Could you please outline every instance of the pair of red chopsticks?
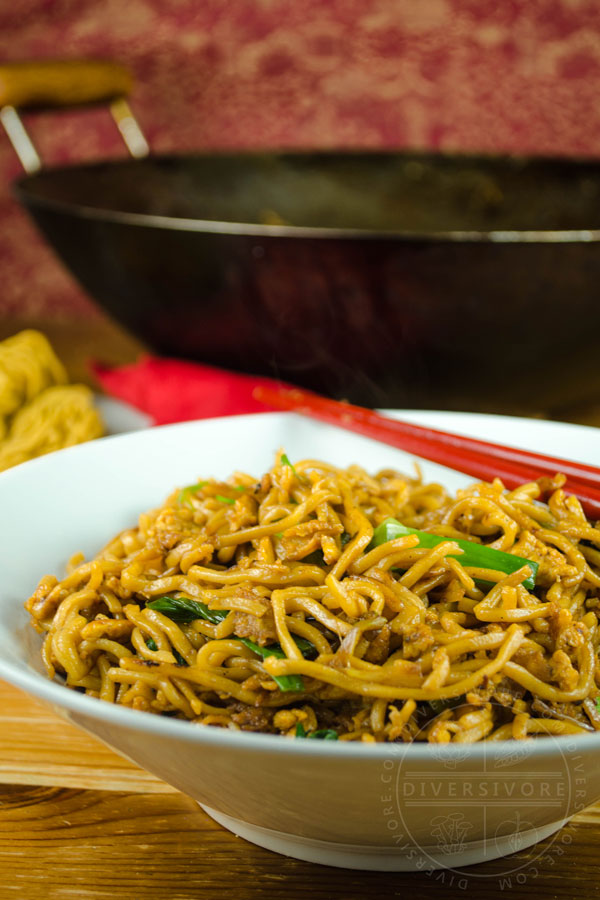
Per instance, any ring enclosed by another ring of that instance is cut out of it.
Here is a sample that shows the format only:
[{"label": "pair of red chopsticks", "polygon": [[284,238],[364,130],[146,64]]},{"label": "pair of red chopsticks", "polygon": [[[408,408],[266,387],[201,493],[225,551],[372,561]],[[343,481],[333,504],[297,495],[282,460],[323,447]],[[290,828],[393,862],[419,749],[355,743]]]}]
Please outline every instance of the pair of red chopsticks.
[{"label": "pair of red chopsticks", "polygon": [[297,412],[366,436],[486,481],[499,477],[507,488],[514,489],[520,484],[560,473],[566,476],[565,490],[577,496],[588,519],[600,519],[600,468],[463,436],[388,418],[368,409],[329,399],[302,389],[282,387],[274,388],[262,385],[254,389],[254,398],[277,409]]}]

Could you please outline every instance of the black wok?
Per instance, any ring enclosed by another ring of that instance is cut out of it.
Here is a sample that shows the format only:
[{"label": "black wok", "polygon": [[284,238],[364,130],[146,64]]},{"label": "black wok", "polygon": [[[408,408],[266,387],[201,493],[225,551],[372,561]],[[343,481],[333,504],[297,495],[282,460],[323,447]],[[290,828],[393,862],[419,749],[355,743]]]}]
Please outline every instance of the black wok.
[{"label": "black wok", "polygon": [[215,153],[95,164],[37,172],[17,182],[16,193],[56,251],[88,292],[108,312],[159,352],[196,359],[245,371],[270,374],[328,393],[372,405],[446,406],[449,402],[486,408],[482,395],[498,397],[503,384],[508,404],[522,392],[534,392],[549,373],[560,379],[583,357],[595,353],[600,314],[600,167],[596,162],[416,154],[315,152],[311,153]]}]

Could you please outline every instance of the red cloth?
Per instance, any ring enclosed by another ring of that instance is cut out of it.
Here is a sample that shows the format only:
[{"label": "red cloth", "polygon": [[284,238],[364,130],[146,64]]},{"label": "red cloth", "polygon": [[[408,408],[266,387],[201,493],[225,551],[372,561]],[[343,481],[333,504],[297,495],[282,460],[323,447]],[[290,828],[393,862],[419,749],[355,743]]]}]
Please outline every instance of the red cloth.
[{"label": "red cloth", "polygon": [[[0,3],[0,61],[66,56],[115,59],[131,66],[137,83],[130,104],[155,153],[232,149],[357,147],[471,149],[493,152],[600,155],[600,18],[596,0],[351,0],[309,0],[302,2],[191,0],[135,0],[119,3],[96,0],[6,0]],[[6,135],[0,135],[0,316],[31,319],[82,317],[94,312],[89,300],[57,261],[10,194],[10,183],[22,171]],[[26,121],[45,166],[65,165],[83,159],[106,159],[127,153],[106,108],[26,115]]]},{"label": "red cloth", "polygon": [[135,363],[112,369],[96,362],[91,364],[92,370],[105,392],[135,407],[150,416],[157,425],[202,418],[266,411],[269,407],[253,398],[253,389],[260,384],[272,387],[281,383],[267,378],[239,374],[206,365],[166,358],[144,356]]}]

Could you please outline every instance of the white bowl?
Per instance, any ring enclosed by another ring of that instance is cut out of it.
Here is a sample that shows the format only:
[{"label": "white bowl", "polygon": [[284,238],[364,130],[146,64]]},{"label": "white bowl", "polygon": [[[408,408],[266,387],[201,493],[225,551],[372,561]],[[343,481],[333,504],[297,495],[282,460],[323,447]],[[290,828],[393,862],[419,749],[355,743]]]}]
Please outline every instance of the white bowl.
[{"label": "white bowl", "polygon": [[108,435],[114,435],[150,428],[153,424],[152,418],[129,404],[101,394],[96,394],[93,402],[100,413]]},{"label": "white bowl", "polygon": [[[276,736],[226,731],[137,712],[90,698],[47,680],[39,657],[39,637],[30,626],[22,604],[45,573],[61,573],[69,556],[78,549],[91,556],[117,531],[135,523],[140,512],[160,504],[174,487],[207,476],[225,477],[237,468],[259,475],[272,465],[275,450],[283,446],[292,460],[310,456],[345,465],[357,461],[369,470],[391,465],[408,470],[412,458],[393,448],[288,414],[272,413],[181,424],[103,439],[39,458],[0,474],[0,676],[52,705],[66,717],[199,802],[221,824],[256,844],[305,860],[351,868],[399,870],[463,866],[520,850],[555,832],[573,813],[600,798],[600,733],[569,738],[440,747],[422,744],[380,745],[290,740]],[[589,462],[600,459],[600,430],[553,423],[491,416],[410,411],[407,419]],[[433,464],[423,463],[425,478],[442,481],[452,490],[470,479]]]}]

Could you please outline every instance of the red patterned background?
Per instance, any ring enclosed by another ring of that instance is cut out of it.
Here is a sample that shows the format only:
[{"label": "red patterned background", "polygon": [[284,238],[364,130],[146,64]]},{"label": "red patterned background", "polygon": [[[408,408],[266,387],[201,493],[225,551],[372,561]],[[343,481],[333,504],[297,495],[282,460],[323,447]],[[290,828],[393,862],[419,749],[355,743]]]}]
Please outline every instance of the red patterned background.
[{"label": "red patterned background", "polygon": [[[227,147],[430,147],[600,155],[600,5],[597,0],[17,0],[0,0],[0,58],[7,60],[60,56],[109,56],[130,64],[138,80],[132,104],[155,151]],[[89,315],[94,308],[51,255],[10,196],[10,184],[20,170],[6,138],[0,134],[0,314],[75,316]],[[31,116],[27,118],[46,163],[121,155],[124,149],[105,111]]]}]

